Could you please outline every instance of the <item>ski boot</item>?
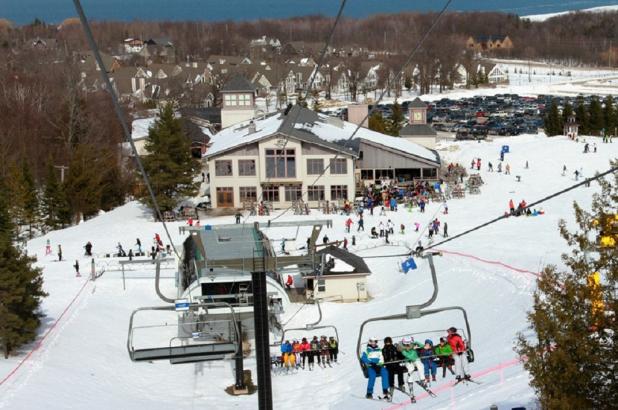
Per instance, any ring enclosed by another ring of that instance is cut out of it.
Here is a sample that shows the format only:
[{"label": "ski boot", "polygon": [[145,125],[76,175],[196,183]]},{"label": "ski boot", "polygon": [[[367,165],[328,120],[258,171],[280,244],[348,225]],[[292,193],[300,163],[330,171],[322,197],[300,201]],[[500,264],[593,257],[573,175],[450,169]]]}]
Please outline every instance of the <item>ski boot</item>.
[{"label": "ski boot", "polygon": [[432,381],[436,382],[436,375],[432,375]]},{"label": "ski boot", "polygon": [[469,381],[471,380],[471,375],[467,374],[464,375],[464,380]]},{"label": "ski boot", "polygon": [[371,393],[367,393],[365,397],[367,399],[373,400],[373,395]]},{"label": "ski boot", "polygon": [[391,402],[392,400],[392,396],[389,391],[390,390],[387,389],[383,390],[383,395],[382,399],[386,401]]}]

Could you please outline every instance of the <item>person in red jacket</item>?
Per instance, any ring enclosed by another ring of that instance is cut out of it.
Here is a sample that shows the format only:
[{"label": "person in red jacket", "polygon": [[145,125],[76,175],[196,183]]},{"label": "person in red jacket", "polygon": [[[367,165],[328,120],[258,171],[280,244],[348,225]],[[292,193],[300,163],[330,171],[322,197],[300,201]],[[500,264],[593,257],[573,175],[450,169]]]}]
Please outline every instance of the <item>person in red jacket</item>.
[{"label": "person in red jacket", "polygon": [[471,377],[468,373],[468,363],[466,353],[466,347],[464,342],[461,336],[457,333],[457,329],[454,327],[452,327],[447,330],[448,335],[447,337],[447,341],[451,347],[453,352],[452,357],[454,361],[456,373],[457,373],[456,378],[458,381],[464,379],[469,381]]},{"label": "person in red jacket", "polygon": [[302,368],[304,369],[305,367],[306,359],[311,352],[310,351],[311,349],[310,344],[307,339],[307,338],[303,337],[299,347],[300,352],[302,359]]},{"label": "person in red jacket", "polygon": [[509,207],[511,215],[513,215],[515,212],[515,208],[514,203],[512,199],[510,199],[509,202]]}]

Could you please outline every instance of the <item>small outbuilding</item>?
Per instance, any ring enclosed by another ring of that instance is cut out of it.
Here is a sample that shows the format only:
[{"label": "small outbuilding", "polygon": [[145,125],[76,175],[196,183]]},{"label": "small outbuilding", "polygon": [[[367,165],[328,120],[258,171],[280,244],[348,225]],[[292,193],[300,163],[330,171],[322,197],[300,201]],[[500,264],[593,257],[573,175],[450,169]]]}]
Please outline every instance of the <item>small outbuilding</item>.
[{"label": "small outbuilding", "polygon": [[304,276],[306,295],[307,299],[319,299],[328,298],[334,301],[351,302],[367,301],[370,298],[367,290],[367,278],[371,273],[369,268],[362,258],[338,247],[332,246],[316,252],[323,257],[324,265],[325,265],[322,273]]}]

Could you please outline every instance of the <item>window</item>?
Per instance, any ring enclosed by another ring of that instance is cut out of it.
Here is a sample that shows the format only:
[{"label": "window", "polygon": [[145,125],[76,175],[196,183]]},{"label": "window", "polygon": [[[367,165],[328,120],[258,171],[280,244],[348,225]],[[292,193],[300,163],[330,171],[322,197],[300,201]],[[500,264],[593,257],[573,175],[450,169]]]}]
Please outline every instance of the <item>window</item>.
[{"label": "window", "polygon": [[309,186],[308,189],[308,201],[321,201],[325,200],[325,191],[324,186]]},{"label": "window", "polygon": [[317,292],[325,292],[326,290],[325,284],[325,280],[322,279],[318,279],[317,282]]},{"label": "window", "polygon": [[284,191],[285,189],[285,201],[289,202],[301,200],[302,198],[302,185],[291,185],[289,186],[285,186]]},{"label": "window", "polygon": [[347,160],[343,158],[336,158],[330,160],[330,173],[331,175],[340,174],[347,174]]},{"label": "window", "polygon": [[242,94],[238,95],[238,105],[241,106],[250,106],[251,104],[251,96],[248,94]]},{"label": "window", "polygon": [[361,172],[361,179],[364,180],[373,180],[374,178],[374,173],[372,169],[362,169]]},{"label": "window", "polygon": [[257,191],[256,187],[241,187],[239,188],[240,200],[242,202],[257,202]]},{"label": "window", "polygon": [[295,167],[295,149],[268,149],[265,151],[266,157],[266,178],[296,178]]},{"label": "window", "polygon": [[217,187],[216,189],[217,207],[233,207],[234,203],[233,202],[233,187]]},{"label": "window", "polygon": [[224,97],[225,106],[235,106],[237,105],[236,96],[234,95],[229,94],[225,94]]},{"label": "window", "polygon": [[238,163],[239,172],[239,176],[256,176],[255,160],[239,160]]},{"label": "window", "polygon": [[379,169],[375,170],[375,179],[393,179],[393,170],[391,169]]},{"label": "window", "polygon": [[231,176],[233,175],[232,170],[232,161],[230,160],[218,160],[216,161],[215,162],[215,175],[218,176]]},{"label": "window", "polygon": [[322,159],[307,159],[307,174],[310,175],[320,175],[324,170],[324,160]]},{"label": "window", "polygon": [[264,186],[262,190],[263,198],[265,201],[274,202],[279,202],[279,186],[271,185],[267,185],[269,186]]},{"label": "window", "polygon": [[343,200],[347,199],[347,185],[332,185],[331,188],[331,200]]},{"label": "window", "polygon": [[436,178],[437,176],[437,169],[435,168],[423,168],[422,172],[424,178]]}]

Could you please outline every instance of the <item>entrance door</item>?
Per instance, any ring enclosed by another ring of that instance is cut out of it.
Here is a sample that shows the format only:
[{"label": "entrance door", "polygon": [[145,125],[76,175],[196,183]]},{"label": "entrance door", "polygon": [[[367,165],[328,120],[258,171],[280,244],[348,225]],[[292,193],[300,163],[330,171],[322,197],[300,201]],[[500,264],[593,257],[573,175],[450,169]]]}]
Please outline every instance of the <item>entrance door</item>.
[{"label": "entrance door", "polygon": [[233,191],[233,187],[216,187],[217,201],[217,208],[229,208],[234,206]]}]

